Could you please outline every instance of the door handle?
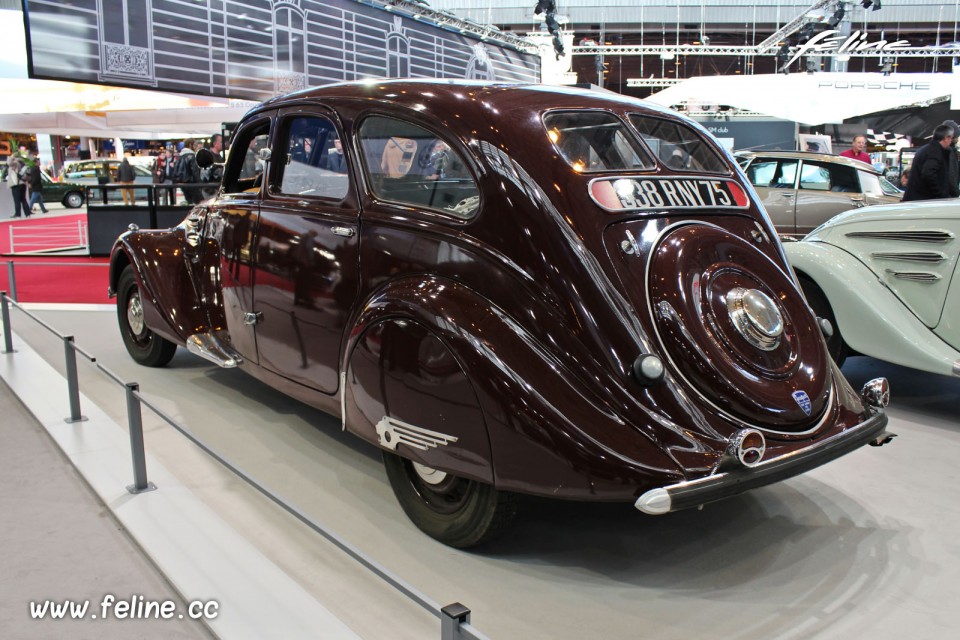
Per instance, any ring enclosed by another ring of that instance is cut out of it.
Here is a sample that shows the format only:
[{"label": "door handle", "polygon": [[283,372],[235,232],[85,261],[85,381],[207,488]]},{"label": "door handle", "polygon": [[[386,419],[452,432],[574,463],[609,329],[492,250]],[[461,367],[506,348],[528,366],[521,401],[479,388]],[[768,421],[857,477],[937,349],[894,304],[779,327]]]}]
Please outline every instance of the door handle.
[{"label": "door handle", "polygon": [[791,198],[795,196],[796,195],[795,193],[791,191],[786,191],[788,192],[781,192],[781,196],[785,198]]},{"label": "door handle", "polygon": [[858,207],[864,207],[865,205],[865,198],[863,197],[851,197],[850,200],[853,203]]},{"label": "door handle", "polygon": [[336,235],[347,237],[352,237],[355,233],[354,228],[345,226],[335,226],[330,230]]}]

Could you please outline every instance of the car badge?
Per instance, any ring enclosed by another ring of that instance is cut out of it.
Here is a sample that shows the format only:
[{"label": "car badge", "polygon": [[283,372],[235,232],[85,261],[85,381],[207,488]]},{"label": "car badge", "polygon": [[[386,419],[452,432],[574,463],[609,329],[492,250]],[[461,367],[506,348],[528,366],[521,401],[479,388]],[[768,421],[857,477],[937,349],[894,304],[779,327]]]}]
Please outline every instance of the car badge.
[{"label": "car badge", "polygon": [[807,416],[811,415],[812,403],[807,393],[802,390],[792,392],[792,397]]}]

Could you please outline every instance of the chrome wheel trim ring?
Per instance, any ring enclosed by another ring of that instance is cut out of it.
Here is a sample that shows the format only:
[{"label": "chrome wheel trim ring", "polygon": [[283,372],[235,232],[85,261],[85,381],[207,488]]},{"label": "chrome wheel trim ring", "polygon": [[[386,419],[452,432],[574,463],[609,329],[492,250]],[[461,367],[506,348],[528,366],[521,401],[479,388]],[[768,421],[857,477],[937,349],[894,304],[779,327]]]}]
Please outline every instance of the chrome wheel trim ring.
[{"label": "chrome wheel trim ring", "polygon": [[433,486],[437,486],[443,483],[447,479],[448,475],[447,473],[412,461],[413,468],[419,479],[428,485]]}]

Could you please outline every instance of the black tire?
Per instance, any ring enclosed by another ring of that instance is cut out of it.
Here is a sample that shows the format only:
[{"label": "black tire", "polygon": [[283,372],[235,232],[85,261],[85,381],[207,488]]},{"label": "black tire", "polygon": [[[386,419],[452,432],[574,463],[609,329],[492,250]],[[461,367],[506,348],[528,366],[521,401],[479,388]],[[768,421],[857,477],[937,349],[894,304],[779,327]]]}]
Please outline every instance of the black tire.
[{"label": "black tire", "polygon": [[[412,462],[389,452],[383,451],[384,465],[392,488],[403,510],[414,524],[426,534],[443,543],[456,548],[469,548],[491,541],[508,527],[516,513],[519,496],[512,493],[499,491],[487,484],[461,478],[421,466],[419,472]],[[425,475],[437,475],[435,481],[427,482]]]},{"label": "black tire", "polygon": [[829,321],[833,329],[833,335],[826,340],[829,354],[840,368],[850,353],[848,345],[844,341],[830,304],[825,295],[818,285],[806,277],[799,277],[800,284],[806,298],[815,315],[819,318],[823,318]]},{"label": "black tire", "polygon": [[84,197],[82,193],[78,191],[69,191],[64,197],[62,201],[63,205],[69,208],[78,208],[82,206],[84,202]]},{"label": "black tire", "polygon": [[131,357],[140,364],[151,367],[162,367],[172,359],[177,349],[177,345],[157,335],[147,327],[143,321],[142,303],[140,297],[140,292],[132,267],[128,265],[123,270],[119,279],[117,291],[117,315],[123,341]]}]

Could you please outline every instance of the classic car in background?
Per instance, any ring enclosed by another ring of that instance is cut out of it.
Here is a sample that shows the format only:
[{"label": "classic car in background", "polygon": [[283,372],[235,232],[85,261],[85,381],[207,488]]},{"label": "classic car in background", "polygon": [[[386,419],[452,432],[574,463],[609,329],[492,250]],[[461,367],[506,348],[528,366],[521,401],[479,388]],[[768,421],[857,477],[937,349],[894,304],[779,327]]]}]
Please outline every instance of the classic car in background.
[{"label": "classic car in background", "polygon": [[[82,184],[66,181],[55,181],[45,171],[41,170],[41,175],[43,183],[43,198],[46,203],[59,202],[69,208],[77,208],[83,205],[84,201],[84,187]],[[0,161],[0,172],[5,171],[7,165],[6,161]]]},{"label": "classic car in background", "polygon": [[65,207],[72,208],[78,208],[82,206],[84,202],[84,185],[78,183],[67,181],[54,181],[47,173],[42,171],[41,173],[43,181],[43,195],[45,202],[61,202]]},{"label": "classic car in background", "polygon": [[833,331],[828,343],[831,356],[840,365],[848,355],[862,354],[921,370],[960,377],[960,322],[952,312],[960,308],[960,278],[956,277],[960,250],[960,200],[950,199],[871,207],[852,211],[834,218],[800,241],[784,244],[787,256],[815,313],[832,324]]},{"label": "classic car in background", "polygon": [[867,444],[886,442],[886,380],[871,381],[858,396],[827,355],[820,327],[798,289],[776,235],[728,156],[702,127],[673,113],[613,94],[549,87],[453,82],[388,81],[337,85],[276,98],[252,110],[237,127],[219,192],[173,230],[134,230],[119,237],[111,258],[110,282],[124,342],[133,358],[146,365],[163,366],[180,344],[223,367],[239,367],[299,399],[341,418],[344,429],[381,448],[389,481],[406,514],[425,532],[451,546],[468,547],[489,540],[505,528],[518,506],[517,493],[592,501],[627,501],[649,515],[693,507],[798,474]]},{"label": "classic car in background", "polygon": [[737,152],[737,159],[757,193],[779,234],[794,237],[801,237],[839,213],[858,207],[899,202],[902,192],[873,167],[857,160],[835,155],[794,151]]}]

